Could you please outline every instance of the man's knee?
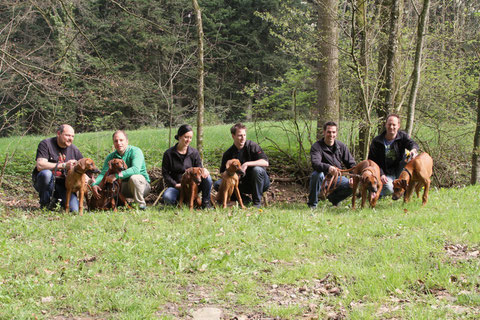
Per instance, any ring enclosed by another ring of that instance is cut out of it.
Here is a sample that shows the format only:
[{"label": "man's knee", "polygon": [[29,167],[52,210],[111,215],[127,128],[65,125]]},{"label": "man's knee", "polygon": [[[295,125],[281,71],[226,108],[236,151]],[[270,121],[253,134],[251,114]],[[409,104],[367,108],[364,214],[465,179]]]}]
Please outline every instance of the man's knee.
[{"label": "man's knee", "polygon": [[37,179],[37,184],[40,183],[44,185],[49,184],[51,181],[53,177],[53,174],[51,170],[43,170],[39,172],[36,179]]},{"label": "man's knee", "polygon": [[222,180],[220,179],[214,182],[216,183],[213,183],[213,187],[215,191],[218,191],[219,190],[219,186],[220,186]]},{"label": "man's knee", "polygon": [[253,177],[261,177],[263,178],[267,173],[265,168],[264,167],[256,166],[254,167],[250,167],[251,171],[250,171]]},{"label": "man's knee", "polygon": [[133,191],[133,190],[137,190],[141,191],[145,195],[149,193],[150,189],[150,187],[146,179],[143,175],[137,174],[139,175],[132,175],[129,179],[128,184],[129,182],[129,189]]},{"label": "man's knee", "polygon": [[323,181],[325,176],[323,172],[313,171],[313,172],[310,177],[310,183],[311,187],[321,184]]},{"label": "man's knee", "polygon": [[171,187],[166,189],[162,197],[164,201],[164,203],[171,205],[175,204],[177,201],[177,197],[178,199],[179,191],[176,189]]}]

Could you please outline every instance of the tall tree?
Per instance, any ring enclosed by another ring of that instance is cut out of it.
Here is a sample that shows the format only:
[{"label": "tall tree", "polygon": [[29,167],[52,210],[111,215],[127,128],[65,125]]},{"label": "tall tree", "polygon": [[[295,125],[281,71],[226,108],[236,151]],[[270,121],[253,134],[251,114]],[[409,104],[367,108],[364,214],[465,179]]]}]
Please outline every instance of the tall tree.
[{"label": "tall tree", "polygon": [[475,130],[474,141],[474,145],[472,155],[472,165],[471,180],[471,184],[475,184],[480,183],[480,75],[479,77],[478,89],[477,96],[477,117]]},{"label": "tall tree", "polygon": [[203,34],[203,30],[202,17],[201,10],[198,4],[197,0],[192,0],[197,22],[198,48],[198,89],[197,98],[198,105],[197,116],[197,148],[199,152],[202,159],[203,159],[203,132],[204,110],[204,53]]},{"label": "tall tree", "polygon": [[379,58],[379,66],[380,78],[382,79],[381,96],[381,100],[377,110],[380,119],[385,120],[386,116],[393,110],[394,105],[395,65],[395,61],[398,48],[398,35],[400,20],[400,4],[402,0],[381,0],[381,9],[383,19],[379,20],[380,24],[389,27],[383,31],[388,39],[386,46],[382,46]]},{"label": "tall tree", "polygon": [[422,12],[421,13],[419,19],[417,34],[417,41],[415,55],[414,69],[412,73],[412,80],[413,78],[408,104],[408,110],[406,130],[410,136],[412,134],[414,118],[416,101],[418,88],[420,80],[421,66],[422,53],[423,47],[423,41],[427,23],[426,21],[428,16],[429,10],[430,0],[424,0]]},{"label": "tall tree", "polygon": [[321,139],[323,124],[327,121],[339,121],[340,108],[339,103],[339,87],[338,76],[339,74],[338,47],[337,9],[338,5],[338,0],[317,0],[318,16],[318,26],[319,42],[318,44],[320,55],[318,63],[318,104],[317,127],[317,139]]}]

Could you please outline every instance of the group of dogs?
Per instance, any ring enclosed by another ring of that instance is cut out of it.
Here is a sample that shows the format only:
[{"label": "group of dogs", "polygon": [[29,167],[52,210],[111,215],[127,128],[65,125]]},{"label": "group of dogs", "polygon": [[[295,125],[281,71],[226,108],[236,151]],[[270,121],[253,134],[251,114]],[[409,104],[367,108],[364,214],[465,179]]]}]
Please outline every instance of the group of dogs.
[{"label": "group of dogs", "polygon": [[[408,150],[406,153],[408,161],[397,179],[393,181],[393,191],[392,200],[399,200],[403,195],[405,203],[409,201],[414,189],[418,197],[420,197],[420,191],[423,186],[424,190],[422,200],[422,205],[426,204],[428,200],[428,194],[431,182],[430,178],[433,170],[433,161],[429,154],[424,152],[412,159],[409,159],[410,154]],[[374,208],[380,196],[383,186],[380,176],[380,168],[373,160],[363,160],[353,167],[345,170],[340,170],[341,173],[346,173],[352,177],[352,189],[353,193],[352,198],[352,209],[355,209],[355,205],[357,194],[358,187],[361,198],[361,207],[364,209],[367,198],[371,207]],[[325,198],[334,191],[337,182],[340,174],[327,175],[322,184],[320,197]]]},{"label": "group of dogs", "polygon": [[[121,192],[121,183],[117,180],[110,182],[109,176],[117,174],[128,168],[122,159],[115,159],[108,161],[109,168],[99,185],[101,197],[97,198],[92,194],[91,198],[87,198],[88,182],[92,174],[100,172],[91,158],[83,158],[74,166],[69,169],[66,175],[65,185],[67,193],[66,198],[65,211],[69,212],[69,202],[72,192],[79,192],[79,215],[83,214],[83,203],[86,198],[89,210],[101,209],[117,211],[117,206],[123,205],[130,207]],[[391,199],[396,200],[404,196],[404,202],[408,202],[414,189],[419,198],[421,188],[425,187],[422,199],[422,205],[427,204],[433,166],[433,161],[429,154],[424,152],[407,162],[398,179],[393,181],[394,192]],[[358,187],[361,198],[361,206],[363,209],[368,198],[371,208],[375,207],[383,187],[380,177],[380,168],[373,160],[363,160],[352,168],[339,171],[351,176],[353,181],[352,209],[355,209],[355,205]],[[236,159],[232,159],[226,162],[226,169],[222,174],[219,189],[215,197],[211,196],[211,202],[215,207],[220,206],[226,208],[231,203],[230,199],[234,193],[241,209],[245,208],[239,189],[239,175],[243,174],[240,161]],[[198,194],[204,168],[197,167],[187,168],[181,179],[181,185],[179,203],[180,208],[185,202],[191,210],[202,203]],[[335,188],[339,175],[327,175],[322,185],[321,197],[326,198]]]}]

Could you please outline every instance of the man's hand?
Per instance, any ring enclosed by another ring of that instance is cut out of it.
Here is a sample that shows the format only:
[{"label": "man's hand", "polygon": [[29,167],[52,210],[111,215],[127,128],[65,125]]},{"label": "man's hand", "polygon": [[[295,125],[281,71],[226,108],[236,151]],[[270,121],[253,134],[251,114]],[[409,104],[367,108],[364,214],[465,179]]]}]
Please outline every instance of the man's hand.
[{"label": "man's hand", "polygon": [[102,190],[97,184],[96,186],[92,186],[92,193],[95,199],[100,199],[100,193],[98,193],[102,191]]},{"label": "man's hand", "polygon": [[245,164],[244,162],[241,166],[241,170],[245,175],[248,168],[248,165],[246,161]]},{"label": "man's hand", "polygon": [[336,173],[340,173],[340,169],[334,166],[330,166],[328,170],[328,173],[332,174],[330,175],[335,175]]},{"label": "man's hand", "polygon": [[73,160],[70,160],[64,163],[65,165],[65,167],[64,167],[66,171],[67,171],[71,170],[69,169],[75,167],[77,163],[77,160],[71,159]]},{"label": "man's hand", "polygon": [[381,181],[384,185],[385,184],[388,182],[388,179],[386,175],[381,175]]},{"label": "man's hand", "polygon": [[349,187],[352,188],[353,188],[353,178],[349,178]]},{"label": "man's hand", "polygon": [[209,175],[209,171],[205,168],[201,168],[203,169],[202,171],[202,175],[201,175],[203,179],[206,179]]}]

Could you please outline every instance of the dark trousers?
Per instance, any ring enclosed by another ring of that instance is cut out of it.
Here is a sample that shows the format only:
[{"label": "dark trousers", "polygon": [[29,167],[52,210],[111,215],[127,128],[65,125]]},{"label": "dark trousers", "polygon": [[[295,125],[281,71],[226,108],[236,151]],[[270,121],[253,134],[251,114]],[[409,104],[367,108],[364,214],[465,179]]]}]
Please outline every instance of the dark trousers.
[{"label": "dark trousers", "polygon": [[[54,188],[54,179],[53,174],[51,170],[41,170],[38,174],[34,182],[34,186],[35,190],[39,193],[40,201],[40,206],[43,207],[48,206],[53,192],[53,196],[56,202],[60,199],[63,208],[66,202],[66,196],[65,179],[55,179],[55,191]],[[76,194],[72,193],[70,200],[70,211],[79,211],[79,203]]]},{"label": "dark trousers", "polygon": [[[245,204],[249,203],[250,199],[243,195],[247,194],[251,194],[252,198],[251,200],[254,206],[260,206],[263,193],[268,190],[270,184],[270,180],[268,175],[264,167],[257,166],[248,168],[245,176],[240,179],[239,188],[240,192],[242,195],[242,199]],[[217,192],[221,183],[221,178],[214,183],[214,188]],[[233,194],[232,199],[234,200],[236,199],[235,194]]]}]

